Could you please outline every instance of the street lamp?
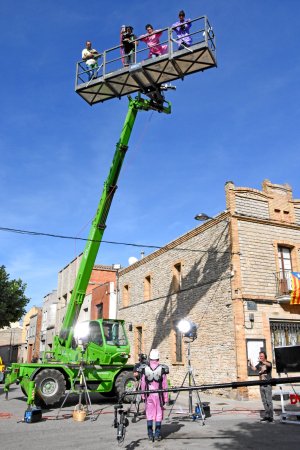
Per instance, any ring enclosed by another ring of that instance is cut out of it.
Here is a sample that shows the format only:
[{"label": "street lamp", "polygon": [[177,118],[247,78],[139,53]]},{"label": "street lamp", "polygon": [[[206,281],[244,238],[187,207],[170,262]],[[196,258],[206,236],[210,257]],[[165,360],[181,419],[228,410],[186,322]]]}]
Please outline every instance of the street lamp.
[{"label": "street lamp", "polygon": [[209,216],[205,213],[201,213],[197,214],[194,218],[195,220],[202,221],[206,221],[212,219],[213,219],[213,218]]}]

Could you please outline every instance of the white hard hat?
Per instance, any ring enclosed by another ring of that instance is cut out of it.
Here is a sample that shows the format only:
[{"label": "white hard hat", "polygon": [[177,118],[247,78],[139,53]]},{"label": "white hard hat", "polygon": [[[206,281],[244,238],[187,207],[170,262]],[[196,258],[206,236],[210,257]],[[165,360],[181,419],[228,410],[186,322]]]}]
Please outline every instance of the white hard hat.
[{"label": "white hard hat", "polygon": [[159,353],[158,349],[152,349],[150,353],[149,358],[151,360],[159,360]]}]

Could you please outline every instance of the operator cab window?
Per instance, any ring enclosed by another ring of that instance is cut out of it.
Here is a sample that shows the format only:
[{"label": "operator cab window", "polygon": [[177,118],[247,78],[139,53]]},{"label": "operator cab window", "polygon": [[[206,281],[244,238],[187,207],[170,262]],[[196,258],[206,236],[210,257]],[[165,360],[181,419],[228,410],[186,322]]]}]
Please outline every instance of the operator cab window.
[{"label": "operator cab window", "polygon": [[128,345],[127,344],[127,340],[122,324],[117,322],[113,322],[103,321],[103,329],[105,340],[107,345],[118,346]]},{"label": "operator cab window", "polygon": [[103,341],[102,337],[99,323],[95,321],[91,321],[89,325],[90,331],[89,342],[92,342],[98,345],[103,345]]}]

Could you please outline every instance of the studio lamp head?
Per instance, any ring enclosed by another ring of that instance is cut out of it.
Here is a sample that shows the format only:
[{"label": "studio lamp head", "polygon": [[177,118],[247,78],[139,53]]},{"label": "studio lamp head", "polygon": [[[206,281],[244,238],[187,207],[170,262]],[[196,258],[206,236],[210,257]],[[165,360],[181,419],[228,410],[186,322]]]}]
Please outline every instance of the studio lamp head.
[{"label": "studio lamp head", "polygon": [[194,323],[186,319],[182,319],[178,322],[177,326],[178,330],[182,333],[184,337],[190,338],[194,340],[197,338],[197,325]]},{"label": "studio lamp head", "polygon": [[89,334],[89,323],[88,321],[84,321],[86,322],[77,323],[74,329],[74,337],[77,342],[77,345],[83,350],[85,346],[86,348],[87,341]]}]

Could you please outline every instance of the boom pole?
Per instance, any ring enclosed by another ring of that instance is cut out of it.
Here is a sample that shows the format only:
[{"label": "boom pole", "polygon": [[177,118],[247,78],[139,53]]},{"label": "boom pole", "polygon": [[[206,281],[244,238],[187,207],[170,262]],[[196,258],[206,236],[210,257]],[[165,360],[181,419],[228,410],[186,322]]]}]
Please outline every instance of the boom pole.
[{"label": "boom pole", "polygon": [[126,396],[130,396],[146,394],[161,393],[167,392],[174,393],[188,391],[186,392],[197,391],[203,391],[217,389],[227,389],[225,388],[237,389],[241,387],[262,386],[267,386],[269,385],[274,386],[280,384],[291,384],[300,382],[300,376],[294,376],[296,377],[278,378],[272,378],[269,380],[256,380],[242,381],[219,383],[207,384],[191,386],[181,386],[179,387],[175,386],[163,389],[147,390],[137,390],[125,391],[119,400],[120,405]]}]

